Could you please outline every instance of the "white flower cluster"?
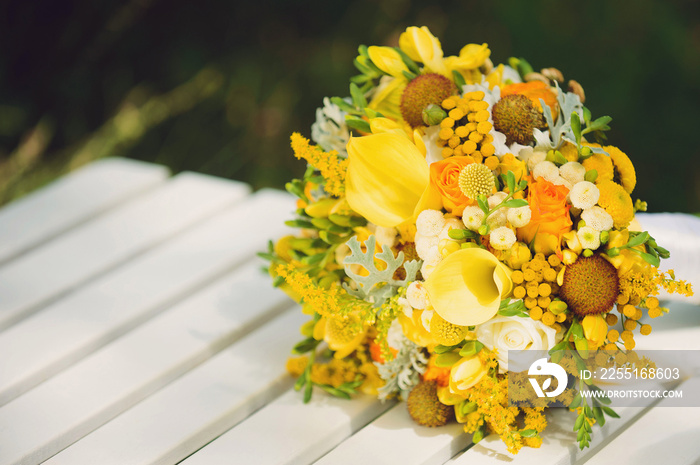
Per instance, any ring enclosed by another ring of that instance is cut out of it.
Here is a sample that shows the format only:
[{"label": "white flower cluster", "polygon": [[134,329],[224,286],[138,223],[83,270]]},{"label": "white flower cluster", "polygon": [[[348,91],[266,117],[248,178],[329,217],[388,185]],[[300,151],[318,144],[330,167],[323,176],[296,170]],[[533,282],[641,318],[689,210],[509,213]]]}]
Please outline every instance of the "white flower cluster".
[{"label": "white flower cluster", "polygon": [[416,222],[416,231],[415,241],[416,251],[418,255],[423,261],[421,272],[424,278],[427,278],[437,265],[443,258],[442,248],[455,241],[448,236],[451,229],[463,229],[463,225],[461,221],[455,218],[445,218],[441,211],[433,210],[425,210],[418,215]]}]

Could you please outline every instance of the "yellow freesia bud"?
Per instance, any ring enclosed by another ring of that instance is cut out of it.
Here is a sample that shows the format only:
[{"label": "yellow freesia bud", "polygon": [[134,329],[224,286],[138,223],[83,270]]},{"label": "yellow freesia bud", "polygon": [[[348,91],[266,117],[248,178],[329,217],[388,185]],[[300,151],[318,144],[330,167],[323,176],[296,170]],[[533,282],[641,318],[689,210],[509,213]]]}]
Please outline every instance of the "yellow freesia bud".
[{"label": "yellow freesia bud", "polygon": [[479,248],[467,248],[453,252],[437,265],[426,281],[425,286],[435,311],[446,321],[459,326],[471,326],[480,324],[490,319],[497,313],[501,299],[509,295],[512,290],[513,284],[510,277],[511,271],[489,252]]},{"label": "yellow freesia bud", "polygon": [[379,69],[392,76],[397,77],[403,77],[403,71],[410,71],[397,51],[391,47],[377,46],[370,46],[368,49],[368,53],[371,60]]},{"label": "yellow freesia bud", "polygon": [[626,228],[622,230],[614,230],[610,231],[609,235],[609,239],[607,245],[607,249],[624,246],[629,240],[629,232]]},{"label": "yellow freesia bud", "polygon": [[429,30],[426,26],[420,28],[416,27],[408,27],[405,32],[400,35],[399,42],[399,46],[412,60],[423,63],[429,71],[451,77],[443,61],[443,52],[439,41]]},{"label": "yellow freesia bud", "polygon": [[416,146],[406,138],[393,133],[382,133],[361,137],[352,137],[347,146],[349,161],[346,178],[346,198],[351,208],[374,224],[386,227],[395,227],[412,218],[420,200],[429,183],[429,169],[425,159]]},{"label": "yellow freesia bud", "polygon": [[450,72],[453,70],[464,72],[478,68],[483,65],[490,55],[490,51],[487,44],[468,44],[460,50],[459,56],[452,56],[445,58],[445,65]]},{"label": "yellow freesia bud", "polygon": [[562,237],[565,242],[567,247],[572,251],[578,254],[580,254],[582,250],[582,246],[581,244],[576,230],[575,230],[564,233]]},{"label": "yellow freesia bud", "polygon": [[463,395],[467,394],[467,390],[474,386],[477,383],[487,374],[488,369],[479,356],[473,356],[469,358],[463,358],[451,367],[449,385],[450,389],[453,393]]},{"label": "yellow freesia bud", "polygon": [[602,315],[588,315],[583,318],[581,323],[584,333],[584,335],[588,341],[590,350],[595,350],[604,343],[608,330],[608,326]]},{"label": "yellow freesia bud", "polygon": [[577,259],[578,258],[578,254],[572,250],[566,249],[562,251],[562,262],[566,265],[570,265],[574,263]]},{"label": "yellow freesia bud", "polygon": [[510,268],[515,269],[520,269],[524,263],[529,262],[532,256],[531,252],[527,246],[521,242],[516,242],[507,252],[506,250],[505,262]]}]

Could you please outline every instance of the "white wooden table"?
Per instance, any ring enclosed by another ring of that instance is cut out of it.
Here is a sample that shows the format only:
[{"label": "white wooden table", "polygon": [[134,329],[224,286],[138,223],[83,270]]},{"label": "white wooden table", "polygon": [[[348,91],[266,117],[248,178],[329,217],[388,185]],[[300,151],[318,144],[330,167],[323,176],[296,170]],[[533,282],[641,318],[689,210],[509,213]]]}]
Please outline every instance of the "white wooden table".
[{"label": "white wooden table", "polygon": [[[283,223],[294,210],[294,201],[282,192],[265,190],[251,194],[247,185],[192,173],[170,177],[163,167],[118,159],[106,159],[86,167],[0,210],[0,464],[104,465],[113,464],[377,464],[487,464],[510,462],[515,464],[624,463],[700,464],[700,409],[620,408],[623,419],[606,423],[603,433],[596,431],[592,447],[580,453],[573,443],[572,416],[553,411],[541,450],[524,449],[513,461],[497,439],[489,437],[473,448],[458,424],[436,429],[415,426],[409,418],[404,404],[382,403],[367,397],[345,402],[316,391],[311,405],[303,405],[283,367],[292,345],[300,339],[298,327],[305,319],[297,307],[271,285],[254,253],[265,249],[267,240],[286,233]],[[676,264],[677,272],[700,284],[700,220],[676,216],[672,224],[658,214],[640,219],[659,241],[684,260]],[[700,349],[700,306],[674,303],[672,311],[639,346]],[[688,379],[684,385],[699,391],[700,378]]]}]

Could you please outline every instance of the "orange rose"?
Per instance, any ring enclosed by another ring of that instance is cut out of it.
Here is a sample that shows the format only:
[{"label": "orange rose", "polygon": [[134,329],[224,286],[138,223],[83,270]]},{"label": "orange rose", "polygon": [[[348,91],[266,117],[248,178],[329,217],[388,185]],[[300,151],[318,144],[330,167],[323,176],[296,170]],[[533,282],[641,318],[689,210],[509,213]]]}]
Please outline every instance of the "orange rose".
[{"label": "orange rose", "polygon": [[525,226],[517,230],[518,239],[528,244],[535,237],[535,252],[541,252],[547,254],[555,252],[560,253],[560,244],[562,235],[570,231],[573,224],[569,214],[570,207],[566,201],[569,189],[564,186],[556,185],[542,178],[538,178],[538,180],[529,182],[527,199],[532,213],[530,222]]},{"label": "orange rose", "polygon": [[462,169],[469,164],[474,162],[471,157],[463,156],[454,156],[444,160],[436,162],[430,165],[430,181],[432,185],[436,187],[441,196],[444,209],[456,215],[461,215],[465,207],[474,204],[474,200],[463,194],[459,187],[459,176]]}]

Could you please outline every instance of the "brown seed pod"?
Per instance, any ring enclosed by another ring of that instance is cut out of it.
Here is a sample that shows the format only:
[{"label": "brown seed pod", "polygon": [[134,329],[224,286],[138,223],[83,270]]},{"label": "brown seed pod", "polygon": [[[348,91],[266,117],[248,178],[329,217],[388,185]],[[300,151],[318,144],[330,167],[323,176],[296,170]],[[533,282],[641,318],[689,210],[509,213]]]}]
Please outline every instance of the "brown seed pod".
[{"label": "brown seed pod", "polygon": [[563,75],[559,69],[553,68],[549,67],[551,68],[545,68],[540,71],[542,75],[546,77],[551,80],[558,81],[556,82],[563,83],[564,79]]},{"label": "brown seed pod", "polygon": [[581,103],[585,103],[585,93],[581,85],[581,84],[574,80],[569,80],[568,85],[568,90],[579,96]]}]

